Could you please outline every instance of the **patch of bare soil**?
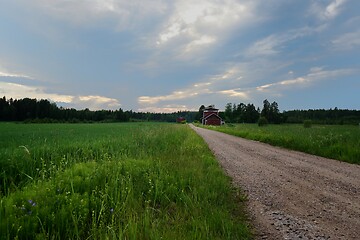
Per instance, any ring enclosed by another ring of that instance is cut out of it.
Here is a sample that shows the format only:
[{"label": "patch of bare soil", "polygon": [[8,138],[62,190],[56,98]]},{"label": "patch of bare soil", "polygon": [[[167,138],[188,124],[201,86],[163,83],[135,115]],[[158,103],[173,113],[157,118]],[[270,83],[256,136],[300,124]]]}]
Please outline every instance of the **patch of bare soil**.
[{"label": "patch of bare soil", "polygon": [[228,175],[232,177],[234,184],[241,187],[248,196],[248,210],[256,232],[256,239],[360,239],[360,166],[275,147],[255,141],[248,140],[218,132],[200,128],[190,125],[206,142]]}]

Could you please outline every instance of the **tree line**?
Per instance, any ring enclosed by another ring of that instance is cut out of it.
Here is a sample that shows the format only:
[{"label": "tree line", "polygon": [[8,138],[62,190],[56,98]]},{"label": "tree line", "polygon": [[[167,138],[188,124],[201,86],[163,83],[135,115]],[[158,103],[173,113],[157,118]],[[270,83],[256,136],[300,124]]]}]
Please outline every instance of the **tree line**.
[{"label": "tree line", "polygon": [[278,124],[284,122],[283,116],[279,110],[278,105],[275,101],[271,104],[267,99],[263,101],[263,107],[261,111],[259,107],[256,108],[254,104],[248,103],[249,104],[242,103],[236,104],[230,103],[226,104],[224,114],[226,122],[237,123],[254,123],[258,122],[259,118],[262,117],[266,119],[270,123]]},{"label": "tree line", "polygon": [[339,109],[337,108],[325,110],[326,109],[293,110],[280,112],[279,109],[278,103],[274,101],[271,104],[267,99],[263,101],[262,111],[254,106],[254,104],[246,104],[242,103],[238,104],[228,103],[225,107],[224,117],[226,122],[235,123],[254,123],[258,122],[260,118],[264,118],[269,123],[277,124],[284,123],[302,123],[307,120],[311,120],[315,124],[360,124],[360,111],[358,110]]},{"label": "tree line", "polygon": [[184,117],[189,121],[195,120],[196,112],[187,111],[172,113],[157,113],[126,111],[120,108],[117,110],[102,110],[92,111],[87,108],[82,110],[77,110],[73,108],[68,108],[58,107],[55,103],[51,103],[50,101],[42,99],[40,100],[27,98],[19,99],[11,99],[7,100],[5,96],[0,99],[0,121],[22,121],[39,123],[46,122],[68,122],[72,123],[83,122],[117,122],[140,121],[150,121],[173,122],[180,116]]},{"label": "tree line", "polygon": [[284,120],[285,119],[287,123],[301,123],[307,120],[312,120],[313,123],[320,124],[337,124],[341,125],[344,124],[348,124],[355,125],[360,124],[360,111],[358,110],[339,109],[335,107],[334,109],[327,109],[329,110],[321,109],[299,110],[284,111],[283,116]]},{"label": "tree line", "polygon": [[[205,107],[202,105],[198,111],[180,111],[172,113],[158,113],[126,111],[120,108],[116,110],[102,110],[92,111],[88,109],[78,110],[71,108],[58,107],[56,104],[44,99],[39,100],[27,98],[19,99],[8,99],[4,96],[0,101],[0,121],[13,121],[44,122],[117,122],[142,121],[175,122],[177,118],[184,117],[187,122],[200,121],[202,116],[202,112]],[[246,104],[242,103],[237,104],[233,103],[226,104],[225,111],[218,113],[227,123],[257,123],[260,117],[265,118],[267,122],[276,124],[285,123],[302,123],[306,120],[312,120],[313,123],[324,124],[360,124],[360,110],[335,109],[298,110],[284,111],[281,113],[277,102],[270,103],[266,98],[263,102],[262,110],[251,103]]]}]

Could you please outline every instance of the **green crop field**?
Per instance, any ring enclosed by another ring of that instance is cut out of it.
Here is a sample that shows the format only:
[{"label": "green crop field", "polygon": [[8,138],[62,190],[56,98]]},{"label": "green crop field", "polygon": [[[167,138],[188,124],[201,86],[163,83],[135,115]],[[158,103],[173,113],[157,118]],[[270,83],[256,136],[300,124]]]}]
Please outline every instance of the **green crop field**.
[{"label": "green crop field", "polygon": [[28,124],[0,123],[0,227],[1,239],[251,239],[251,234],[243,213],[244,196],[233,188],[204,142],[187,125],[147,123],[105,124]]},{"label": "green crop field", "polygon": [[221,126],[207,126],[207,128],[214,130],[241,137],[259,141],[287,148],[325,157],[353,163],[360,164],[360,126],[333,125],[314,125],[310,128],[306,128],[302,125],[298,124],[268,125],[266,126],[260,127],[256,124],[228,124]]}]

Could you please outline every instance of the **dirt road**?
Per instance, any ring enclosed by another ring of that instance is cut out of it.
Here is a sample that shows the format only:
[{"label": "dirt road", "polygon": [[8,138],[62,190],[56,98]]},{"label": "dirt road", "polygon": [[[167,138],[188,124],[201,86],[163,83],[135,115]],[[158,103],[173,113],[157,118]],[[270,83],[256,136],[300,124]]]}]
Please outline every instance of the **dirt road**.
[{"label": "dirt road", "polygon": [[207,143],[228,175],[232,177],[234,184],[241,187],[248,196],[248,209],[255,227],[257,239],[360,239],[360,166],[284,149],[253,141],[243,139],[218,132],[200,128],[190,125]]}]

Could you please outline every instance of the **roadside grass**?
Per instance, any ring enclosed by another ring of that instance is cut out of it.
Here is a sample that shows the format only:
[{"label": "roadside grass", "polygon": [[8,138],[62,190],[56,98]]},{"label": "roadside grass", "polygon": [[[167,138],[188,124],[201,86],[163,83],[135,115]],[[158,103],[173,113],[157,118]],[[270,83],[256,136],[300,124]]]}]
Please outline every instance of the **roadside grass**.
[{"label": "roadside grass", "polygon": [[252,239],[243,208],[245,198],[239,191],[231,187],[230,179],[226,176],[202,139],[188,127],[184,125],[147,123],[105,124],[45,124],[41,125],[1,123],[0,152],[0,179],[1,183],[0,218],[0,239]]},{"label": "roadside grass", "polygon": [[[206,126],[206,128],[245,138],[263,142],[273,145],[304,152],[316,155],[339,160],[351,163],[360,164],[360,127],[356,126],[336,125],[314,125],[310,128],[306,128],[302,125],[298,124],[269,125],[261,127],[255,124],[230,124],[232,125],[214,126]],[[205,126],[199,125],[197,125],[203,127]]]}]

